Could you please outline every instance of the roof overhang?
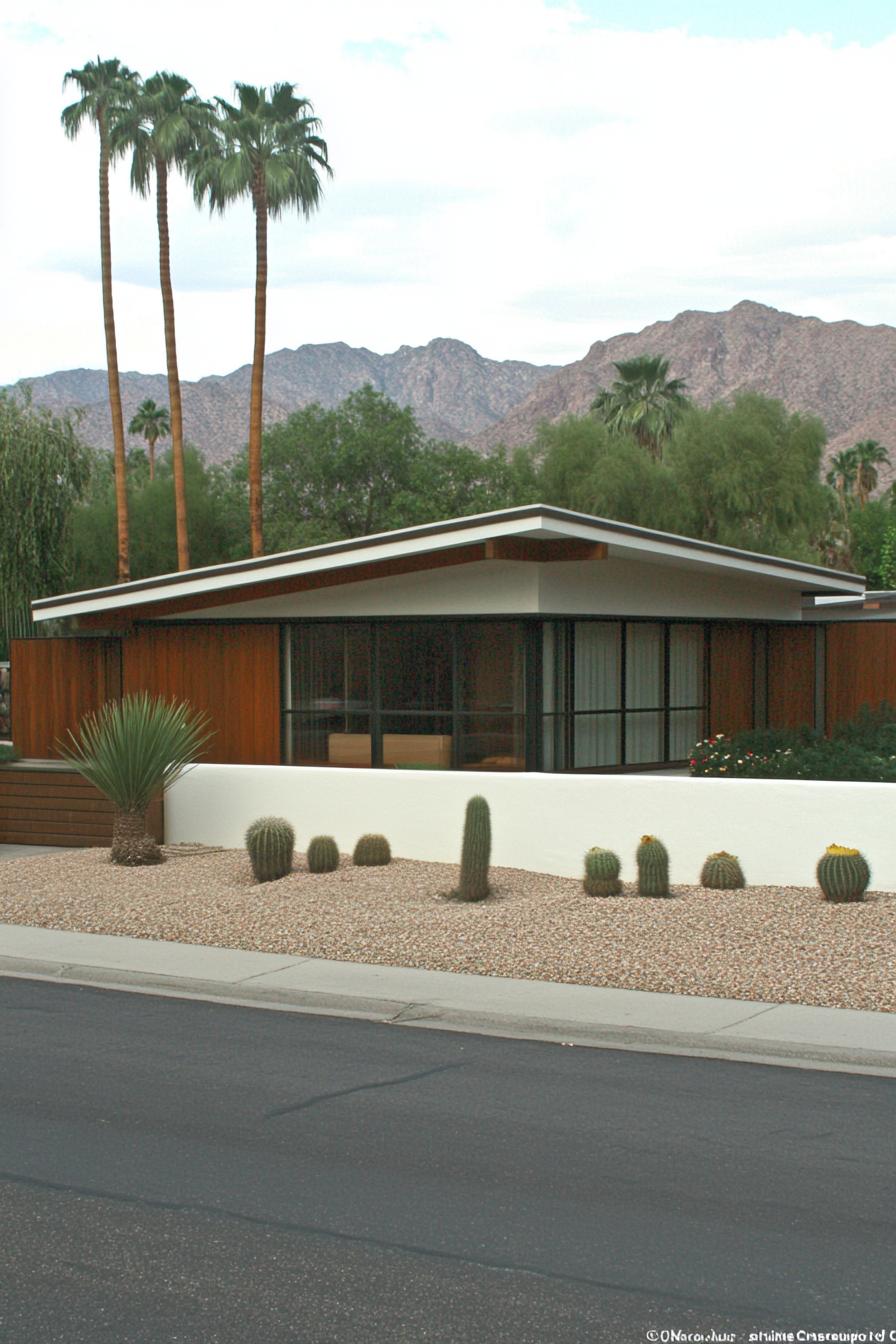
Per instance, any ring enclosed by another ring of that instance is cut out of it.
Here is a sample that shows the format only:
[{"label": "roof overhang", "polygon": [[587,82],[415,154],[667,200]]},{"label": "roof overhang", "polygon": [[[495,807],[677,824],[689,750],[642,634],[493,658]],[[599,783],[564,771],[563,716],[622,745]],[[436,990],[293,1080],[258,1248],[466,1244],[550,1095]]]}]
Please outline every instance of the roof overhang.
[{"label": "roof overhang", "polygon": [[[861,597],[866,587],[863,577],[777,557],[767,556],[543,505],[534,504],[221,565],[175,573],[104,588],[40,599],[31,604],[35,622],[70,617],[132,616],[164,610],[175,602],[179,609],[217,605],[225,594],[238,601],[240,592],[269,584],[278,591],[290,580],[331,582],[343,570],[345,581],[353,581],[352,571],[363,565],[366,577],[375,577],[376,569],[430,555],[447,554],[465,547],[471,558],[510,558],[510,550],[486,552],[480,548],[503,539],[527,539],[535,544],[526,551],[519,547],[515,558],[596,558],[597,554],[777,585],[811,596]],[[562,541],[582,543],[580,550],[557,548]]]}]

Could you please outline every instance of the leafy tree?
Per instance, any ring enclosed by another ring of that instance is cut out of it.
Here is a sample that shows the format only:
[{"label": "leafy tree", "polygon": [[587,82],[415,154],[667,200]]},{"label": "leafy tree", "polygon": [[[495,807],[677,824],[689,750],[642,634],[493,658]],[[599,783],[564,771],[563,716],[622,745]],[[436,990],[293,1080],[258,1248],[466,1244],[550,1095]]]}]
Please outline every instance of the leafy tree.
[{"label": "leafy tree", "polygon": [[[177,74],[162,72],[148,78],[116,117],[111,129],[111,145],[113,156],[131,152],[131,184],[144,197],[149,194],[151,183],[155,179],[160,273],[170,410],[170,426],[163,435],[171,434],[179,569],[189,569],[190,563],[183,455],[184,448],[181,395],[177,358],[173,290],[171,280],[168,211],[168,178],[171,168],[184,168],[189,155],[197,150],[208,133],[213,109],[195,95],[191,83]],[[144,432],[150,445],[150,476],[154,475],[154,442],[144,429],[133,430],[133,421],[129,432]]]},{"label": "leafy tree", "polygon": [[599,391],[592,404],[591,410],[615,432],[630,432],[642,447],[647,449],[656,460],[660,460],[665,446],[675,425],[690,404],[686,394],[686,384],[682,379],[668,379],[669,361],[660,356],[645,355],[614,364],[619,376],[609,389]]},{"label": "leafy tree", "polygon": [[866,577],[870,588],[890,588],[896,586],[896,570],[893,565],[892,554],[892,541],[896,533],[896,511],[893,507],[892,496],[886,496],[881,499],[870,500],[864,508],[852,508],[847,521],[851,567]]},{"label": "leafy tree", "polygon": [[[315,403],[305,407],[265,432],[263,443],[265,534],[272,549],[281,550],[378,532],[443,518],[485,511],[515,503],[527,473],[523,456],[509,460],[502,452],[486,458],[467,447],[426,440],[410,408],[402,408],[367,384],[334,408],[326,409]],[[246,456],[234,463],[233,478],[239,485],[247,480]]]},{"label": "leafy tree", "polygon": [[851,451],[855,454],[856,466],[855,484],[857,497],[860,507],[864,508],[868,501],[870,495],[878,483],[879,476],[877,468],[882,465],[889,464],[889,452],[875,440],[864,440],[855,444]]},{"label": "leafy tree", "polygon": [[673,531],[680,529],[684,515],[675,480],[667,467],[646,454],[630,433],[611,431],[606,424],[590,416],[579,417],[569,416],[553,424],[544,423],[539,428],[534,446],[538,498],[550,504],[638,525]]},{"label": "leafy tree", "polygon": [[[234,482],[228,468],[205,464],[196,449],[187,444],[184,455],[185,498],[194,529],[193,558],[195,565],[204,566],[241,558],[247,551],[248,533],[244,491]],[[135,579],[176,571],[178,563],[172,454],[160,454],[154,479],[150,481],[147,456],[140,448],[128,455],[128,479],[132,524],[132,566]],[[115,504],[112,465],[108,455],[100,453],[88,493],[75,510],[72,521],[73,587],[78,590],[107,585],[115,579],[114,531]]]},{"label": "leafy tree", "polygon": [[687,508],[687,534],[720,543],[810,561],[819,560],[820,543],[830,520],[830,496],[817,477],[826,433],[819,419],[788,413],[783,404],[752,392],[737,397],[732,405],[718,403],[707,409],[693,408],[677,427],[667,455],[670,469]]},{"label": "leafy tree", "polygon": [[81,98],[65,108],[61,115],[63,128],[68,138],[75,138],[85,121],[92,123],[98,131],[100,146],[99,186],[101,275],[109,396],[114,448],[117,520],[117,579],[122,583],[129,579],[129,542],[126,479],[125,445],[112,291],[109,196],[110,134],[112,125],[133,99],[138,86],[138,76],[115,59],[90,61],[81,70],[70,70],[65,77],[63,87],[71,83],[77,85]]},{"label": "leafy tree", "polygon": [[262,423],[267,281],[267,218],[278,218],[286,208],[294,208],[306,218],[317,208],[321,197],[321,173],[330,174],[327,144],[317,133],[321,125],[307,99],[296,96],[294,84],[278,83],[268,89],[237,83],[238,106],[216,98],[218,114],[213,140],[192,156],[190,168],[197,202],[208,201],[211,210],[223,212],[233,200],[250,198],[255,216],[256,242],[255,322],[251,384],[248,453],[248,475],[251,552],[254,557],[264,553],[262,501]]},{"label": "leafy tree", "polygon": [[[70,416],[56,416],[0,390],[0,629],[0,644],[31,632],[30,601],[66,590],[71,576],[71,527],[73,513],[88,484],[95,453],[79,440]],[[115,570],[114,526],[110,533],[113,578]]]},{"label": "leafy tree", "polygon": [[128,432],[133,435],[142,435],[146,441],[148,450],[149,479],[155,479],[155,449],[159,439],[168,437],[171,433],[171,422],[167,408],[158,406],[153,399],[147,398],[138,407],[128,426]]}]

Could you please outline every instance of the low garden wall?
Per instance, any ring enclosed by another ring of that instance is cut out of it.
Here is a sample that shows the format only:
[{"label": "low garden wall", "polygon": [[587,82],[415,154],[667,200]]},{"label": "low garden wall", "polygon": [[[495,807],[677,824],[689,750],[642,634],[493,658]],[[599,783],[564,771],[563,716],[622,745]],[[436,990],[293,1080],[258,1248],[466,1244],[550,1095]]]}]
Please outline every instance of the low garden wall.
[{"label": "low garden wall", "polygon": [[560,875],[580,876],[584,851],[594,844],[614,849],[622,858],[622,877],[634,879],[634,850],[642,833],[656,833],[668,846],[672,883],[695,883],[705,856],[722,848],[739,855],[749,884],[814,885],[815,864],[826,846],[832,842],[860,847],[872,867],[872,889],[896,892],[896,788],[893,784],[611,775],[580,776],[222,765],[197,765],[166,796],[167,843],[192,842],[239,847],[249,822],[262,815],[283,815],[294,825],[300,849],[316,834],[333,834],[343,852],[350,852],[359,834],[370,831],[386,834],[397,857],[456,862],[459,858],[464,808],[468,797],[481,792],[491,804],[494,864]]}]

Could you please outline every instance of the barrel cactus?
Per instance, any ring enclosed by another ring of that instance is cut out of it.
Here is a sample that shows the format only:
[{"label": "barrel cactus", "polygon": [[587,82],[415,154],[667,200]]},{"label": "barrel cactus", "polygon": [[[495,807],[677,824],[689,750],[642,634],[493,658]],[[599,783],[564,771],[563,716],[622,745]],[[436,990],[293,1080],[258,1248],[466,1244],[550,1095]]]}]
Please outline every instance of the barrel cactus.
[{"label": "barrel cactus", "polygon": [[611,850],[599,847],[592,847],[584,856],[585,871],[583,882],[583,887],[586,894],[595,897],[606,897],[620,894],[623,885],[619,879],[620,865],[620,858]]},{"label": "barrel cactus", "polygon": [[745,888],[745,879],[738,857],[723,850],[709,855],[705,861],[700,876],[700,885],[706,888],[720,890],[730,890]]},{"label": "barrel cactus", "polygon": [[638,874],[638,887],[639,895],[649,897],[666,897],[670,896],[669,881],[669,862],[667,849],[659,839],[651,835],[643,835],[636,851],[636,859]]},{"label": "barrel cactus", "polygon": [[486,799],[478,795],[471,798],[467,804],[464,823],[458,896],[465,901],[477,901],[485,899],[489,892],[489,871],[491,848],[491,829],[490,810]]},{"label": "barrel cactus", "polygon": [[357,866],[380,866],[389,864],[391,860],[391,851],[389,843],[385,836],[378,834],[365,834],[360,837],[355,846],[353,853],[353,863]]},{"label": "barrel cactus", "polygon": [[329,836],[314,836],[309,843],[307,853],[307,863],[310,873],[321,873],[333,871],[339,867],[339,851],[335,839]]},{"label": "barrel cactus", "polygon": [[870,881],[870,871],[868,863],[858,849],[833,844],[828,846],[817,866],[817,879],[826,900],[833,902],[857,902],[862,900]]},{"label": "barrel cactus", "polygon": [[260,883],[278,879],[289,873],[292,868],[295,839],[294,829],[286,819],[274,817],[263,817],[253,822],[246,831],[245,841],[255,879]]}]

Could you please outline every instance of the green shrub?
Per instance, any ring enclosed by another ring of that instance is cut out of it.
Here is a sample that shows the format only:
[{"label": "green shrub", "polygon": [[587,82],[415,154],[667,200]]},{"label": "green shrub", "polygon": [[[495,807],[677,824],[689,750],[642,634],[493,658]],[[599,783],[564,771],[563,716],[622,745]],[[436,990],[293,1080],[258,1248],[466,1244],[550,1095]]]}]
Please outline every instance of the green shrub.
[{"label": "green shrub", "polygon": [[391,860],[391,851],[389,843],[385,836],[377,834],[365,834],[359,838],[355,846],[353,854],[353,864],[357,866],[381,866],[389,864]]},{"label": "green shrub", "polygon": [[476,795],[469,800],[466,807],[463,833],[458,896],[465,901],[477,901],[485,899],[489,893],[489,872],[491,848],[491,826],[489,805],[484,797]]},{"label": "green shrub", "polygon": [[339,851],[335,839],[329,836],[314,836],[309,843],[307,851],[307,863],[309,871],[313,873],[322,873],[336,870],[339,865]]},{"label": "green shrub", "polygon": [[669,881],[669,863],[667,850],[659,839],[651,835],[643,835],[636,851],[639,895],[647,897],[666,897],[670,896]]},{"label": "green shrub", "polygon": [[254,875],[257,881],[261,883],[279,879],[287,875],[292,869],[295,840],[295,832],[290,823],[283,818],[273,817],[263,817],[253,822],[246,831],[245,841]]},{"label": "green shrub", "polygon": [[883,704],[876,709],[865,708],[850,722],[837,725],[829,739],[810,729],[786,730],[754,729],[730,736],[718,734],[697,743],[691,752],[690,773],[694,776],[896,782],[896,708]]},{"label": "green shrub", "polygon": [[19,755],[14,746],[6,744],[0,744],[0,763],[5,762],[11,762],[19,759]]},{"label": "green shrub", "polygon": [[606,897],[618,894],[622,891],[622,884],[619,878],[621,864],[617,855],[611,850],[599,847],[593,847],[587,851],[584,857],[585,872],[583,880],[583,888],[586,894],[593,897]]}]

